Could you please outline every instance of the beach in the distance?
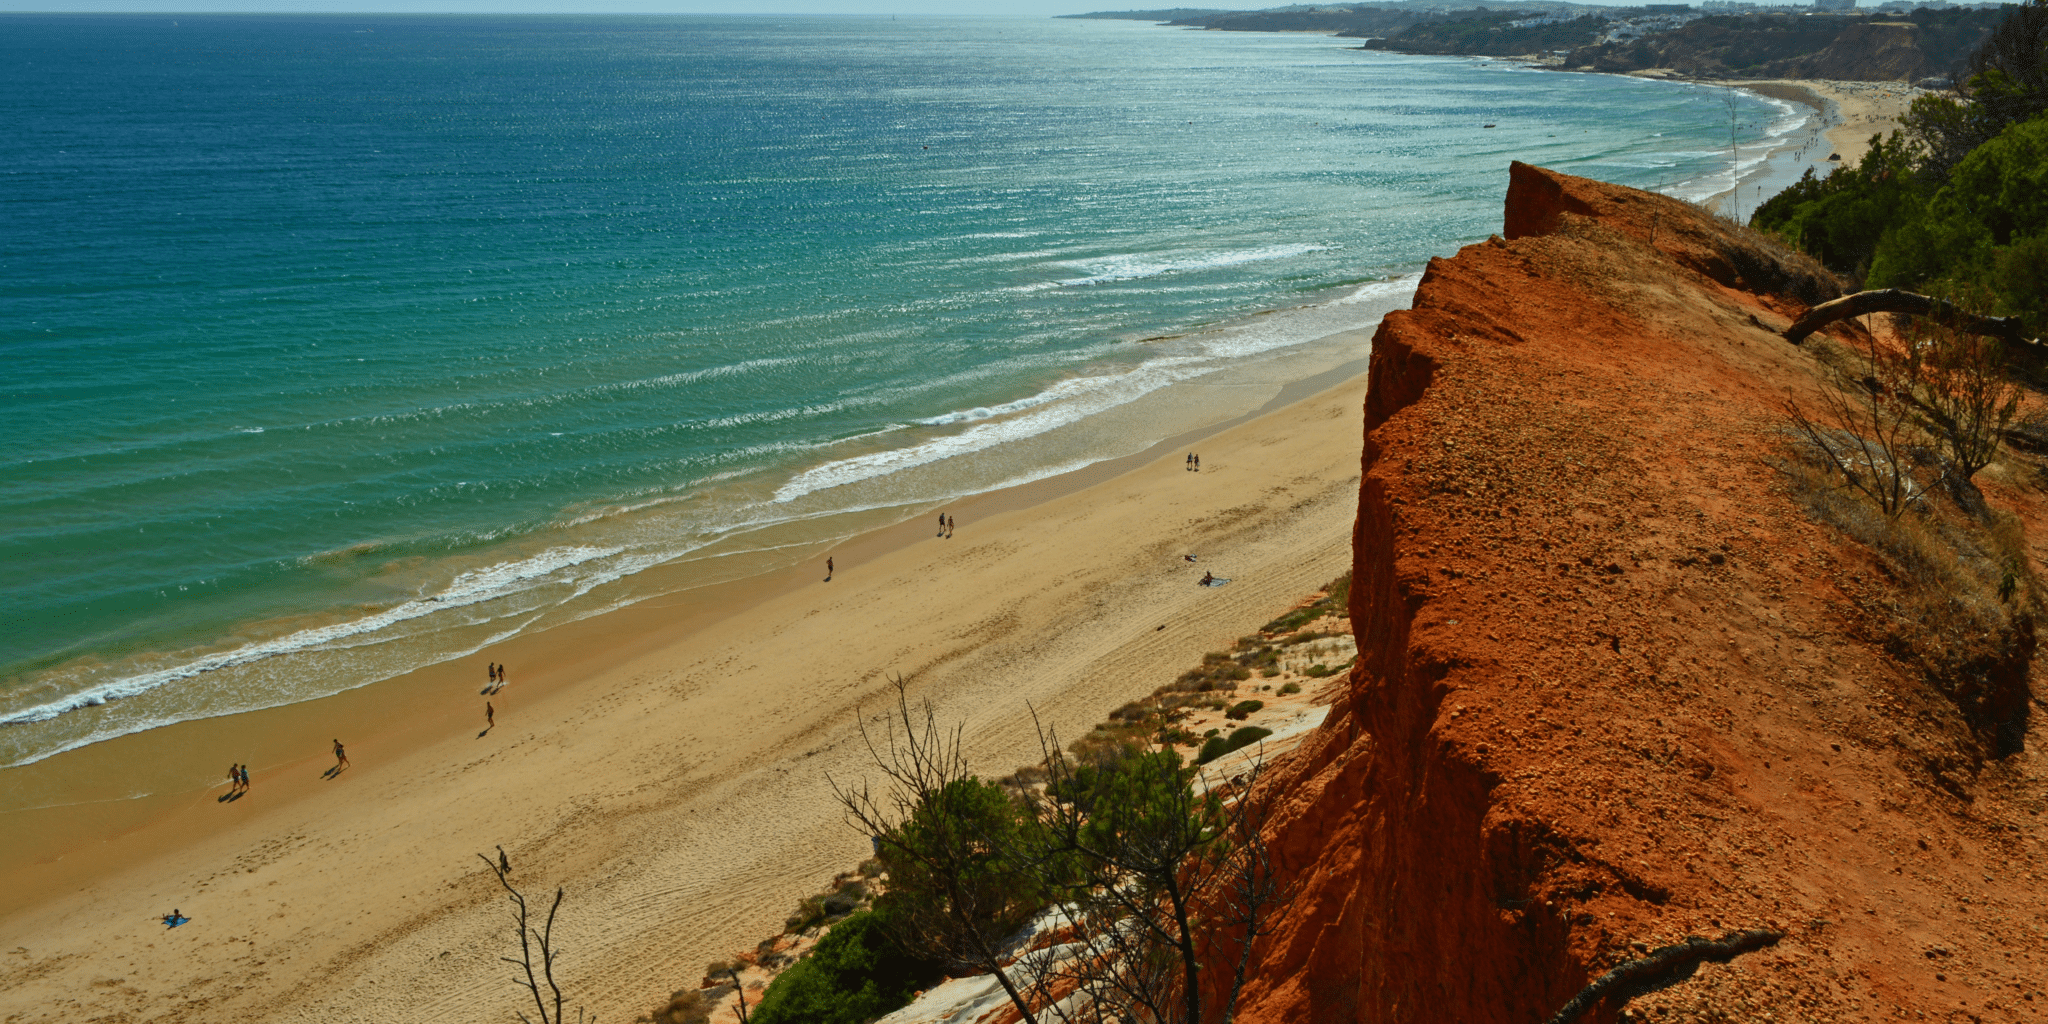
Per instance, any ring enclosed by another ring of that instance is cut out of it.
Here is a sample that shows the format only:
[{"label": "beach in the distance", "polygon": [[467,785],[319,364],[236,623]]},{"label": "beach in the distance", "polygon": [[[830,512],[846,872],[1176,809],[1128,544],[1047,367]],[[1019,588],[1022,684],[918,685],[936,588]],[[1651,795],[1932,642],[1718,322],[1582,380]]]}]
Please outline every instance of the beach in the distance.
[{"label": "beach in the distance", "polygon": [[1801,106],[1811,112],[1797,131],[1784,132],[1740,173],[1739,202],[1731,205],[1729,190],[1719,191],[1701,200],[1710,208],[1746,219],[1759,204],[1798,181],[1808,170],[1823,178],[1839,167],[1854,167],[1869,150],[1872,137],[1898,131],[1913,99],[1926,91],[1899,83],[1779,79],[1714,83]]}]

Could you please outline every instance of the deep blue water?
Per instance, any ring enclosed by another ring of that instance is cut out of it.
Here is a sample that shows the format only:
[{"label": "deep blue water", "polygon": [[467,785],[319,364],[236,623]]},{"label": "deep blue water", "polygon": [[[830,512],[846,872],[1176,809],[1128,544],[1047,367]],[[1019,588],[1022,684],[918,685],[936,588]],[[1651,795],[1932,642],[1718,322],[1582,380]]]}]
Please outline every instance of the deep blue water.
[{"label": "deep blue water", "polygon": [[[1729,114],[1714,90],[1351,50],[1328,37],[1187,32],[1123,22],[700,17],[0,16],[0,429],[0,766],[154,724],[320,696],[621,599],[655,565],[689,586],[689,559],[748,547],[854,508],[908,517],[951,495],[1142,447],[1150,438],[1087,424],[1190,381],[1309,347],[1330,331],[1370,323],[1426,259],[1497,230],[1509,159],[1695,196],[1726,180]],[[1784,108],[1744,99],[1744,138],[1785,130]],[[1306,305],[1288,320],[1179,338],[1265,309]]]}]

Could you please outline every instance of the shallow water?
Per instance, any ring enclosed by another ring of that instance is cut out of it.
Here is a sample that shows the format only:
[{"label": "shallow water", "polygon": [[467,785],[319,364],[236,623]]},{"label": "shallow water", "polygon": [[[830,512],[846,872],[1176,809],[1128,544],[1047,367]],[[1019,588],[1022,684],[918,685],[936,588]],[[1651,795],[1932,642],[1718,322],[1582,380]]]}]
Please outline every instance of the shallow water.
[{"label": "shallow water", "polygon": [[[822,539],[924,512],[950,497],[1081,466],[1256,406],[1279,382],[1358,358],[1356,342],[1318,342],[1401,306],[1424,261],[1495,231],[1510,158],[1698,199],[1727,186],[1731,117],[1717,89],[1354,50],[1329,37],[1186,32],[1127,22],[731,17],[67,16],[0,16],[0,265],[0,422],[10,440],[0,470],[0,766],[167,722],[310,699],[625,602],[812,554]],[[1787,105],[1744,97],[1735,118],[1745,163],[1797,124]]]}]

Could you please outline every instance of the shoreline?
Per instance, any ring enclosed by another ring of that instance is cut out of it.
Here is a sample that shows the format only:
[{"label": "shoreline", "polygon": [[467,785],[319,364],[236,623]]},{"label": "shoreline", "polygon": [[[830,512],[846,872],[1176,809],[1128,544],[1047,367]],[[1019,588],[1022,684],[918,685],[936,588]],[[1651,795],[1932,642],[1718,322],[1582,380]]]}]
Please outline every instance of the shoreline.
[{"label": "shoreline", "polygon": [[[225,771],[212,766],[219,757],[197,751],[244,751],[231,759],[248,762],[256,781],[327,758],[324,742],[312,738],[321,728],[368,739],[346,741],[350,750],[401,749],[453,728],[461,713],[441,707],[444,698],[474,692],[474,718],[487,698],[502,709],[550,696],[574,685],[572,675],[589,671],[588,658],[561,653],[593,634],[634,639],[606,659],[615,663],[671,644],[808,585],[828,552],[844,567],[886,555],[922,540],[930,512],[844,536],[811,539],[793,563],[695,587],[678,589],[578,620],[512,636],[485,653],[452,658],[311,700],[165,725],[73,748],[6,770],[9,786],[0,819],[0,878],[22,865],[75,855],[80,848],[134,829],[166,826],[170,817],[195,805],[199,794],[226,790]],[[1116,456],[1047,477],[962,497],[936,506],[973,518],[1026,509],[1121,476],[1176,449],[1275,411],[1366,372],[1362,356],[1280,386],[1274,397],[1247,413],[1168,436],[1131,455]],[[505,663],[515,684],[487,696],[476,660]],[[157,789],[137,794],[129,780],[137,763],[155,766]],[[20,908],[24,888],[0,886],[0,916]],[[312,795],[307,787],[287,787],[287,800]],[[1371,332],[1351,332],[1362,345]],[[391,723],[393,712],[409,719]]]},{"label": "shoreline", "polygon": [[[565,532],[524,534],[504,547],[459,555],[447,573],[510,576],[517,587],[440,606],[443,590],[424,590],[392,607],[361,605],[250,623],[190,651],[137,656],[165,664],[231,655],[235,662],[104,701],[88,696],[125,678],[113,674],[78,691],[35,698],[74,707],[50,718],[8,724],[0,771],[10,774],[56,755],[129,736],[223,715],[254,714],[332,697],[359,687],[415,677],[451,660],[496,660],[518,638],[714,585],[783,572],[825,547],[927,514],[977,494],[1013,487],[1132,453],[1135,438],[1170,437],[1228,420],[1247,407],[1238,392],[1314,375],[1345,359],[1322,339],[1374,325],[1384,312],[1404,306],[1419,272],[1374,282],[1352,283],[1159,338],[1124,337],[1117,358],[1075,369],[1018,403],[1023,411],[998,409],[962,432],[905,440],[869,450],[843,448],[790,468],[782,487],[872,459],[882,464],[788,500],[767,497],[775,479],[712,485],[677,501],[621,505],[601,515],[576,515]],[[556,558],[603,547],[629,562],[663,546],[674,551],[615,573],[601,568],[590,586],[578,584],[585,556]],[[699,539],[688,518],[707,507],[741,515]],[[297,647],[245,659],[242,652],[296,639],[302,631],[311,639]],[[525,566],[554,559],[571,565],[565,576],[527,573]],[[0,814],[38,800],[11,789],[0,795]],[[686,508],[680,545],[671,542],[669,507]],[[978,433],[988,437],[949,448],[949,443]],[[346,631],[341,638],[315,636],[333,628]],[[396,626],[358,627],[384,618]],[[749,522],[758,511],[778,518]]]},{"label": "shoreline", "polygon": [[[649,601],[508,643],[492,652],[311,702],[151,730],[39,761],[48,795],[98,799],[11,815],[0,931],[33,976],[0,988],[0,1002],[28,1014],[82,994],[138,1007],[207,985],[231,961],[247,968],[215,996],[232,1019],[289,1019],[296,997],[344,1008],[394,982],[436,994],[430,1003],[378,1019],[469,1019],[509,1000],[495,962],[500,897],[466,859],[502,843],[522,884],[569,884],[570,971],[604,1014],[639,1013],[670,988],[693,984],[704,961],[767,934],[786,906],[859,856],[862,843],[839,824],[822,777],[860,777],[849,713],[898,671],[965,723],[977,760],[1006,769],[1029,759],[1029,706],[1063,729],[1087,727],[1122,700],[1151,689],[1343,571],[1355,501],[1356,423],[1368,334],[1324,339],[1357,349],[1351,360],[1273,389],[1249,411],[1084,469],[953,502],[958,537],[937,541],[923,516],[833,546],[841,579],[822,587],[809,560],[770,576]],[[203,775],[171,793],[143,800],[103,799],[142,770]],[[1228,568],[1240,582],[1221,592],[1180,585],[1182,547]],[[512,666],[495,730],[482,735],[481,659]],[[248,760],[256,777],[247,798],[218,804],[225,761]],[[330,783],[327,740],[342,731],[354,766]],[[166,933],[152,919],[176,906],[195,924]],[[1204,472],[1188,475],[1176,462],[1198,437]],[[90,986],[101,975],[128,977],[135,996]]]},{"label": "shoreline", "polygon": [[[1739,187],[1748,198],[1741,208],[1751,210],[1796,183],[1809,169],[1820,169],[1818,176],[1824,177],[1835,168],[1856,165],[1870,149],[1871,136],[1898,131],[1912,100],[1926,91],[1895,84],[1782,79],[1718,81],[1682,79],[1742,90],[1812,108],[1805,131],[1789,136],[1740,178]],[[1727,203],[1729,192],[1725,189],[1702,201],[1706,208],[1717,211]]]}]

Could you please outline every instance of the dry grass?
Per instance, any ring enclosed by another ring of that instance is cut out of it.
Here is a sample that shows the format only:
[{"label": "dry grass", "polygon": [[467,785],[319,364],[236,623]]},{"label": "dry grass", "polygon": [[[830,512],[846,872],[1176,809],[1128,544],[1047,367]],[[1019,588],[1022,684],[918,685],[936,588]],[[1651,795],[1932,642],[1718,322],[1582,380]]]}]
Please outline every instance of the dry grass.
[{"label": "dry grass", "polygon": [[[1726,215],[1701,210],[1702,215],[1722,237],[1704,236],[1699,242],[1720,261],[1709,258],[1697,268],[1725,284],[1747,288],[1756,292],[1792,296],[1811,306],[1829,300],[1860,287],[1860,283],[1842,278],[1774,233],[1757,230]],[[1722,260],[1732,275],[1716,273]]]},{"label": "dry grass", "polygon": [[[1240,638],[1230,651],[1206,653],[1201,664],[1145,698],[1122,705],[1082,736],[1067,744],[1067,752],[1083,763],[1096,763],[1119,756],[1130,747],[1161,746],[1197,747],[1205,740],[1181,725],[1194,712],[1219,712],[1257,702],[1237,701],[1237,688],[1257,675],[1267,679],[1281,674],[1280,659],[1292,647],[1333,634],[1303,628],[1347,615],[1350,578],[1348,573],[1336,578],[1304,604],[1267,624],[1260,633]],[[1043,765],[1025,767],[998,781],[1014,792],[1026,795],[1044,784],[1046,771]],[[1300,692],[1298,683],[1284,684],[1281,693]],[[1310,675],[1328,675],[1337,670],[1319,666]]]},{"label": "dry grass", "polygon": [[1970,515],[1941,492],[1922,491],[1902,515],[1888,516],[1861,493],[1843,486],[1826,461],[1802,439],[1783,468],[1793,497],[1818,521],[1828,524],[1872,553],[1888,580],[1852,594],[1868,631],[1894,658],[1917,667],[1928,683],[1959,708],[1977,733],[1986,754],[1994,757],[2016,752],[2024,738],[2029,700],[2029,665],[2036,645],[2035,624],[2041,609],[2041,586],[2027,556],[2024,529],[2016,517],[1988,509]]}]

